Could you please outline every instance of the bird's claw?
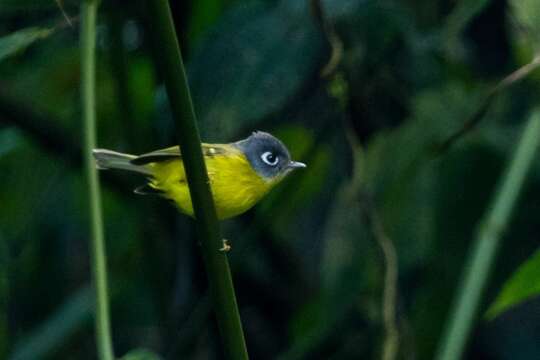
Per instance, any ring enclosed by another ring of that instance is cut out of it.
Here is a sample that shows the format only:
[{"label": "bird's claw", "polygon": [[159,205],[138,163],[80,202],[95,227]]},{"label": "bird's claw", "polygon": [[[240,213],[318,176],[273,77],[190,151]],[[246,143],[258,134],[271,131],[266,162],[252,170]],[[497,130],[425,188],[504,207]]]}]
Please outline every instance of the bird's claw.
[{"label": "bird's claw", "polygon": [[227,253],[228,252],[231,250],[231,246],[228,244],[228,240],[226,239],[222,239],[223,244],[221,248],[218,250],[221,252]]}]

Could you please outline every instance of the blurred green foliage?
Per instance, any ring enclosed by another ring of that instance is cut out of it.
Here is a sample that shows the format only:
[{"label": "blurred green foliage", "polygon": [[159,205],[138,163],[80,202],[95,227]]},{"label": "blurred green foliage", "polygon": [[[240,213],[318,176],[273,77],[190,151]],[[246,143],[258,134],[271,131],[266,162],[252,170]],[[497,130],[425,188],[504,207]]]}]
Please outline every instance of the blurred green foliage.
[{"label": "blurred green foliage", "polygon": [[[330,79],[319,76],[329,58],[331,46],[305,0],[204,0],[171,2],[188,64],[188,73],[203,138],[207,142],[233,142],[258,129],[273,132],[288,145],[294,157],[309,163],[306,171],[295,174],[246,215],[223,223],[223,234],[232,242],[231,265],[250,354],[253,359],[320,359],[379,358],[384,334],[380,310],[385,262],[366,217],[375,209],[397,251],[399,266],[397,321],[400,332],[400,359],[431,359],[437,343],[474,231],[531,110],[539,104],[540,78],[537,71],[508,87],[493,100],[478,126],[440,155],[433,149],[455,132],[482,106],[486,95],[501,78],[531,61],[538,50],[537,1],[403,1],[343,0],[321,1],[327,21],[333,26],[344,48],[338,66]],[[80,76],[77,26],[68,27],[55,1],[0,1],[0,217],[0,358],[95,359],[95,345],[87,298],[80,298],[89,284],[87,196],[81,166]],[[111,285],[112,337],[118,357],[138,348],[152,349],[131,353],[127,359],[167,358],[221,358],[220,343],[206,292],[206,280],[190,219],[179,216],[172,206],[157,198],[133,196],[131,189],[144,181],[122,173],[102,173],[104,214]],[[173,125],[160,75],[152,61],[159,53],[139,2],[102,1],[98,21],[98,146],[137,154],[174,144]],[[536,161],[510,226],[486,294],[482,312],[496,299],[506,280],[511,278],[497,301],[515,306],[490,321],[480,321],[469,344],[467,359],[531,359],[540,357],[540,310],[537,255],[513,276],[514,271],[537,251],[540,237],[540,161]],[[74,18],[78,11],[78,1],[63,1],[66,13]],[[56,29],[44,39],[39,29]]]}]

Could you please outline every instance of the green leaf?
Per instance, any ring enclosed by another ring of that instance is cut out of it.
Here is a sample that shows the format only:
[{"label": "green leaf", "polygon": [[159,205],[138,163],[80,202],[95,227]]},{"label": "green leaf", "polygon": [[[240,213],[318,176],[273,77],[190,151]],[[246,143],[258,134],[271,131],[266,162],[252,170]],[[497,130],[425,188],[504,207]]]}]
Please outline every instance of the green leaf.
[{"label": "green leaf", "polygon": [[48,37],[53,31],[53,29],[42,28],[36,27],[30,27],[15,32],[0,38],[0,61],[19,52],[23,50],[38,40]]},{"label": "green leaf", "polygon": [[540,294],[540,248],[526,262],[522,264],[504,285],[501,291],[486,313],[486,318],[490,320],[511,308],[531,298]]},{"label": "green leaf", "polygon": [[540,2],[536,0],[510,0],[512,18],[517,24],[518,29],[524,34],[528,42],[533,44],[532,46],[537,52],[540,48],[540,23],[538,20],[540,17]]},{"label": "green leaf", "polygon": [[146,349],[136,349],[131,351],[127,354],[122,357],[121,360],[160,360],[161,358],[160,356]]}]

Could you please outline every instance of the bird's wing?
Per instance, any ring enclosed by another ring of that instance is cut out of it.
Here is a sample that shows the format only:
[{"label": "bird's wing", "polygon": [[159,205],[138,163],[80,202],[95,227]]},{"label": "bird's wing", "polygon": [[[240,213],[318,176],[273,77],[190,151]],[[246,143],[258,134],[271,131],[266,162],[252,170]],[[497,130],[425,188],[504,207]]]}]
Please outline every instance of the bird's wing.
[{"label": "bird's wing", "polygon": [[[138,156],[130,161],[131,164],[136,165],[145,165],[151,163],[155,163],[180,158],[182,157],[180,150],[178,146],[175,146],[167,148],[158,150],[144,154]],[[209,156],[222,155],[234,149],[237,150],[233,146],[226,144],[210,144],[202,143],[203,156]]]}]

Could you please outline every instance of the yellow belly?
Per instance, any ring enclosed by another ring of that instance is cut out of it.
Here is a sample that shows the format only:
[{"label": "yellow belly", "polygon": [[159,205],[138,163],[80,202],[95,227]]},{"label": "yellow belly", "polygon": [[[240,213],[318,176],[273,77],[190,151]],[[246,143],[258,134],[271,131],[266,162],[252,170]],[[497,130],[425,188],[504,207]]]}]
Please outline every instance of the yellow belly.
[{"label": "yellow belly", "polygon": [[[236,216],[246,211],[256,204],[273,186],[273,182],[264,180],[253,169],[243,154],[234,153],[225,155],[206,156],[205,160],[218,218],[224,219]],[[180,211],[190,216],[194,216],[193,208],[185,174],[183,163],[181,159],[170,160],[170,161],[155,163],[151,165],[153,178],[148,185],[163,192],[163,196],[175,202]]]}]

